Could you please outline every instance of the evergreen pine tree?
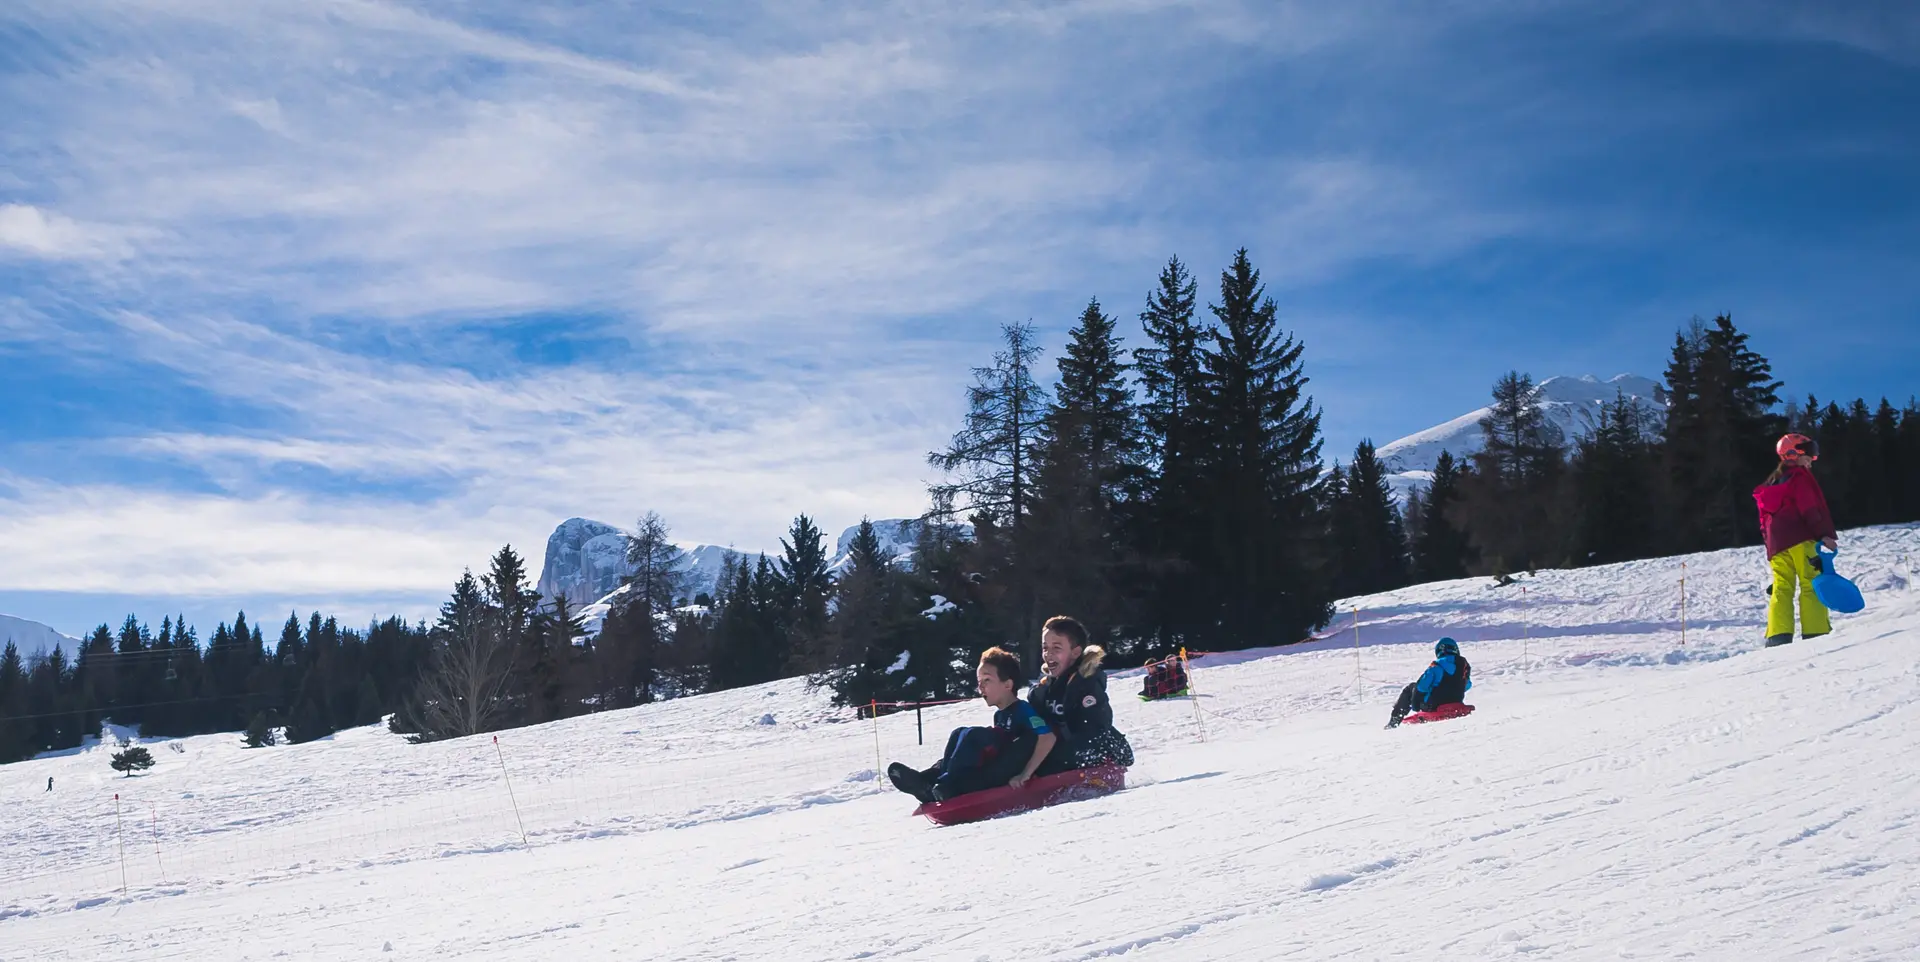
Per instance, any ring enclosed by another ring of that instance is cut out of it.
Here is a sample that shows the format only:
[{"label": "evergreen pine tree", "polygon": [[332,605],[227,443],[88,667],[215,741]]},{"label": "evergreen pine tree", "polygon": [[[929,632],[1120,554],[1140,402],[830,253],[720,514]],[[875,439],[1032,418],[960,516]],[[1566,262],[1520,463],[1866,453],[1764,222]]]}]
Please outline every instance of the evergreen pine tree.
[{"label": "evergreen pine tree", "polygon": [[1785,419],[1775,412],[1780,384],[1772,378],[1769,362],[1748,347],[1748,336],[1735,328],[1729,316],[1721,314],[1710,327],[1697,319],[1676,337],[1666,375],[1669,399],[1662,443],[1670,485],[1676,497],[1675,530],[1678,550],[1697,551],[1759,543],[1750,491],[1775,465],[1774,442],[1784,430]]},{"label": "evergreen pine tree", "polygon": [[834,585],[834,609],[828,622],[828,655],[823,666],[810,678],[812,684],[832,687],[838,704],[863,704],[877,698],[900,700],[902,696],[889,685],[889,668],[899,662],[904,651],[903,638],[894,630],[898,612],[894,596],[899,588],[899,577],[870,520],[863,518],[850,544],[847,569]]},{"label": "evergreen pine tree", "polygon": [[1308,380],[1300,364],[1304,345],[1278,328],[1277,311],[1242,248],[1221,278],[1220,304],[1209,306],[1219,324],[1201,353],[1202,373],[1192,409],[1208,445],[1197,461],[1203,480],[1200,530],[1206,541],[1191,559],[1207,593],[1209,630],[1220,647],[1240,648],[1300,640],[1330,616],[1330,599],[1317,554],[1320,462],[1319,414],[1304,391]]},{"label": "evergreen pine tree", "polygon": [[591,659],[580,642],[586,632],[565,595],[561,594],[551,599],[551,607],[546,618],[548,659],[559,669],[559,690],[554,694],[558,717],[567,717],[580,712],[583,701],[594,690]]},{"label": "evergreen pine tree", "polygon": [[370,725],[378,722],[385,713],[378,689],[370,675],[362,674],[356,693],[356,706],[351,720],[354,726]]},{"label": "evergreen pine tree", "polygon": [[[485,598],[504,643],[512,649],[514,686],[509,696],[517,703],[512,724],[538,724],[558,717],[555,695],[558,685],[558,670],[548,657],[540,594],[530,585],[524,561],[510,545],[505,545],[490,558],[488,571],[482,578]],[[358,712],[357,695],[353,711]]]},{"label": "evergreen pine tree", "polygon": [[1920,521],[1920,400],[1910,399],[1902,411],[1898,437],[1900,483],[1897,487],[1897,519],[1901,522]]},{"label": "evergreen pine tree", "polygon": [[609,614],[610,634],[604,626],[598,652],[605,656],[606,670],[613,685],[613,704],[621,705],[650,703],[654,698],[660,670],[665,627],[684,580],[684,553],[672,543],[668,526],[657,513],[650,512],[640,518],[627,544],[627,560],[634,570],[616,604],[617,611]]},{"label": "evergreen pine tree", "polygon": [[1143,441],[1113,318],[1104,315],[1096,299],[1084,310],[1059,361],[1060,378],[1046,416],[1035,481],[1029,557],[1038,606],[1044,611],[1078,613],[1096,641],[1111,646],[1111,632],[1131,620],[1120,579],[1126,559],[1122,528],[1125,512],[1139,501]]},{"label": "evergreen pine tree", "polygon": [[33,727],[29,709],[27,669],[15,643],[9,638],[0,654],[0,764],[21,760],[33,755],[32,736]]},{"label": "evergreen pine tree", "polygon": [[164,728],[149,728],[152,734],[183,735],[217,730],[205,724],[205,708],[211,705],[212,690],[205,671],[203,653],[196,628],[186,623],[182,614],[173,618],[168,691],[174,704],[164,706]]},{"label": "evergreen pine tree", "polygon": [[[1043,388],[1034,381],[1031,366],[1039,354],[1030,323],[1003,326],[1004,349],[996,353],[991,366],[974,369],[975,382],[968,390],[968,412],[963,429],[955,434],[946,450],[929,454],[929,463],[953,479],[929,487],[935,503],[967,511],[976,528],[977,571],[994,580],[996,603],[1006,636],[1017,638],[1024,663],[1037,667],[1039,615],[1025,552],[1028,546],[1027,530],[1039,450],[1044,441],[1046,401]],[[938,524],[953,520],[948,515],[929,518]]]},{"label": "evergreen pine tree", "polygon": [[1455,460],[1449,452],[1443,451],[1437,459],[1432,480],[1426,490],[1422,519],[1413,554],[1413,576],[1418,581],[1425,582],[1465,578],[1473,561],[1470,540],[1458,520],[1463,508],[1460,493],[1463,476],[1468,473],[1468,466]]},{"label": "evergreen pine tree", "polygon": [[511,683],[515,650],[503,630],[500,610],[490,603],[480,581],[467,570],[456,584],[431,633],[426,667],[403,709],[406,717],[390,726],[411,731],[414,742],[466,736],[495,729],[511,718]]},{"label": "evergreen pine tree", "polygon": [[1407,491],[1399,513],[1406,539],[1406,556],[1410,583],[1418,581],[1417,547],[1423,536],[1428,515],[1425,490],[1415,485]]},{"label": "evergreen pine tree", "polygon": [[1499,379],[1492,390],[1494,403],[1480,425],[1486,441],[1483,450],[1473,458],[1474,470],[1462,481],[1460,518],[1488,573],[1499,575],[1561,563],[1567,555],[1566,527],[1560,499],[1565,458],[1559,431],[1548,422],[1538,405],[1538,389],[1529,376],[1511,371]]},{"label": "evergreen pine tree", "polygon": [[118,674],[112,633],[106,624],[101,624],[84,640],[74,667],[75,707],[82,714],[81,727],[86,734],[97,733],[117,700]]},{"label": "evergreen pine tree", "polygon": [[134,745],[111,755],[110,766],[113,770],[123,772],[129,777],[136,771],[143,771],[153,766],[154,762],[150,752],[143,746]]},{"label": "evergreen pine tree", "polygon": [[[1856,399],[1845,410],[1847,443],[1846,447],[1848,482],[1846,494],[1848,526],[1880,525],[1890,519],[1892,496],[1886,462],[1887,451],[1882,446],[1874,416],[1863,399]],[[1827,460],[1823,449],[1823,463]]]},{"label": "evergreen pine tree", "polygon": [[303,647],[301,624],[296,612],[290,612],[288,620],[284,623],[273,655],[286,672],[296,672],[303,667],[302,651]]},{"label": "evergreen pine tree", "polygon": [[1862,465],[1864,450],[1871,447],[1856,436],[1854,420],[1849,415],[1849,409],[1830,401],[1825,407],[1818,410],[1814,430],[1807,432],[1819,444],[1821,455],[1817,472],[1837,527],[1844,529],[1862,524],[1864,516],[1860,509],[1866,500],[1857,489],[1861,474],[1870,472],[1872,468]]},{"label": "evergreen pine tree", "polygon": [[488,571],[482,578],[483,595],[486,606],[498,621],[500,629],[509,643],[518,644],[529,634],[540,608],[540,597],[529,582],[524,561],[510,545],[505,545],[490,558]]},{"label": "evergreen pine tree", "polygon": [[1884,396],[1872,416],[1872,432],[1876,454],[1875,460],[1878,471],[1876,482],[1875,524],[1888,524],[1907,520],[1902,510],[1902,493],[1907,469],[1900,446],[1900,414]]},{"label": "evergreen pine tree", "polygon": [[62,646],[57,645],[43,658],[36,658],[29,668],[29,706],[38,723],[33,741],[37,750],[57,750],[81,746],[84,737],[99,731],[97,724],[91,727],[75,691],[74,670]]},{"label": "evergreen pine tree", "polygon": [[1575,536],[1577,557],[1585,564],[1605,564],[1651,557],[1659,553],[1666,524],[1657,507],[1665,502],[1660,492],[1659,457],[1652,428],[1643,410],[1623,396],[1603,406],[1599,425],[1593,433],[1578,440],[1570,470],[1576,501]]},{"label": "evergreen pine tree", "polygon": [[1204,484],[1201,464],[1207,444],[1204,421],[1193,407],[1202,391],[1201,346],[1212,337],[1211,328],[1196,320],[1197,284],[1177,257],[1170,259],[1139,317],[1150,346],[1134,349],[1134,366],[1143,396],[1139,407],[1148,470],[1142,506],[1130,513],[1135,547],[1145,568],[1143,627],[1154,636],[1153,654],[1167,654],[1178,648],[1207,619],[1205,593],[1198,588],[1191,559],[1203,551]]},{"label": "evergreen pine tree", "polygon": [[246,729],[243,741],[244,747],[253,748],[272,746],[276,744],[276,737],[272,721],[266,711],[257,711],[252,716]]},{"label": "evergreen pine tree", "polygon": [[830,656],[827,652],[828,607],[834,584],[824,534],[808,516],[801,514],[793,521],[785,538],[781,539],[782,556],[777,563],[776,574],[789,635],[787,645],[795,670],[814,673],[828,666]]},{"label": "evergreen pine tree", "polygon": [[1407,538],[1401,516],[1394,506],[1385,471],[1370,440],[1364,440],[1357,446],[1352,464],[1343,471],[1337,467],[1328,480],[1331,496],[1329,557],[1333,560],[1334,594],[1339,597],[1351,597],[1390,590],[1409,584]]},{"label": "evergreen pine tree", "polygon": [[115,638],[115,695],[107,708],[119,723],[129,725],[144,725],[149,703],[158,700],[150,694],[158,677],[154,670],[154,662],[149,652],[152,639],[149,631],[134,615],[128,614]]},{"label": "evergreen pine tree", "polygon": [[716,600],[717,607],[709,679],[710,688],[714,691],[762,683],[782,677],[789,663],[786,595],[773,562],[763,553],[753,560],[729,558],[722,569],[728,580],[727,588]]}]

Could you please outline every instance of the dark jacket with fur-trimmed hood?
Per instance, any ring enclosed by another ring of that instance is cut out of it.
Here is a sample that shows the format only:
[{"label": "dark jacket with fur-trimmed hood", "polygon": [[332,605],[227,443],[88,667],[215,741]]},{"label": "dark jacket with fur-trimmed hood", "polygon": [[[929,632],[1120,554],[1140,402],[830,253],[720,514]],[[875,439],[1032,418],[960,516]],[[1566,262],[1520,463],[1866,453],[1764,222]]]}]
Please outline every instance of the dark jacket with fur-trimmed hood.
[{"label": "dark jacket with fur-trimmed hood", "polygon": [[1100,668],[1106,654],[1101,646],[1087,646],[1073,665],[1059,676],[1045,676],[1030,689],[1027,700],[1063,740],[1069,752],[1054,754],[1070,761],[1062,768],[1082,768],[1113,762],[1127,767],[1133,763],[1133,752],[1125,736],[1113,727],[1113,710],[1108,698],[1106,673]]}]

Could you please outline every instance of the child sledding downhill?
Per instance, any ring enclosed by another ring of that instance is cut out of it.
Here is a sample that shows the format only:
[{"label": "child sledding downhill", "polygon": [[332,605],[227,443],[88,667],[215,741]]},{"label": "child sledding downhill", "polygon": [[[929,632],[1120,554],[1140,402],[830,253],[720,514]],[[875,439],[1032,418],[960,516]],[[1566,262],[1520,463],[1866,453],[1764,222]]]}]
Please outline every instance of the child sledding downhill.
[{"label": "child sledding downhill", "polygon": [[1089,768],[1112,764],[1125,768],[1134,764],[1134,754],[1128,739],[1113,726],[1113,710],[1108,697],[1106,672],[1101,667],[1105,654],[1103,647],[1090,644],[1087,629],[1077,619],[1058,615],[1044,623],[1041,642],[1043,675],[1030,690],[1027,701],[1063,740],[1066,766],[1070,768]]},{"label": "child sledding downhill", "polygon": [[1444,706],[1461,703],[1472,686],[1470,663],[1461,655],[1455,639],[1442,637],[1435,645],[1435,659],[1416,682],[1405,687],[1396,702],[1386,728],[1397,728],[1411,712],[1431,712]]},{"label": "child sledding downhill", "polygon": [[896,761],[887,768],[888,777],[896,788],[927,804],[1003,785],[1018,788],[1036,775],[1065,770],[1065,744],[1031,706],[1016,696],[1024,676],[1017,656],[996,646],[983,653],[975,675],[982,699],[995,710],[992,727],[970,727],[953,730],[941,760],[926,770],[917,770]]},{"label": "child sledding downhill", "polygon": [[1823,491],[1810,470],[1818,455],[1817,443],[1801,434],[1787,434],[1775,444],[1780,464],[1753,493],[1772,575],[1765,644],[1768,648],[1793,642],[1795,598],[1799,598],[1801,637],[1809,640],[1831,631],[1829,611],[1815,593],[1814,578],[1822,572],[1815,544],[1824,544],[1830,552],[1837,550],[1837,534]]}]

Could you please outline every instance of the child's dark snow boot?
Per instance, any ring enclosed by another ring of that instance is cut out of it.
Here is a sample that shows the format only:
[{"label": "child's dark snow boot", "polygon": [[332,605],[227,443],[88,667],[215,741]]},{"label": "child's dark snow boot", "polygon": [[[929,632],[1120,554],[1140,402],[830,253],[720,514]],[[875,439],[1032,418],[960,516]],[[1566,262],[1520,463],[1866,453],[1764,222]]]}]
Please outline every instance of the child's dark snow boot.
[{"label": "child's dark snow boot", "polygon": [[901,763],[896,762],[888,766],[887,774],[894,787],[900,791],[912,795],[923,804],[932,803],[935,799],[933,787],[923,774]]},{"label": "child's dark snow boot", "polygon": [[1770,648],[1789,644],[1793,642],[1793,635],[1789,633],[1770,636],[1766,639],[1764,647]]}]

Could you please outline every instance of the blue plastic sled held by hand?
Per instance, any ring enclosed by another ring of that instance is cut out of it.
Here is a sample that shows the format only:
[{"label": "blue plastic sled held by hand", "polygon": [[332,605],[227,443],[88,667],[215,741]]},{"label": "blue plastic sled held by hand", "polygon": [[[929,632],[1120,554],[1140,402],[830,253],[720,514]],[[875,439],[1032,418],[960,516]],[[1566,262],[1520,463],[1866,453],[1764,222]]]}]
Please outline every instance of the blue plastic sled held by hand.
[{"label": "blue plastic sled held by hand", "polygon": [[1856,584],[1836,573],[1834,565],[1835,554],[1821,547],[1816,550],[1821,564],[1821,573],[1814,577],[1812,584],[1816,596],[1831,611],[1842,613],[1855,613],[1863,610],[1865,606],[1862,594]]}]

